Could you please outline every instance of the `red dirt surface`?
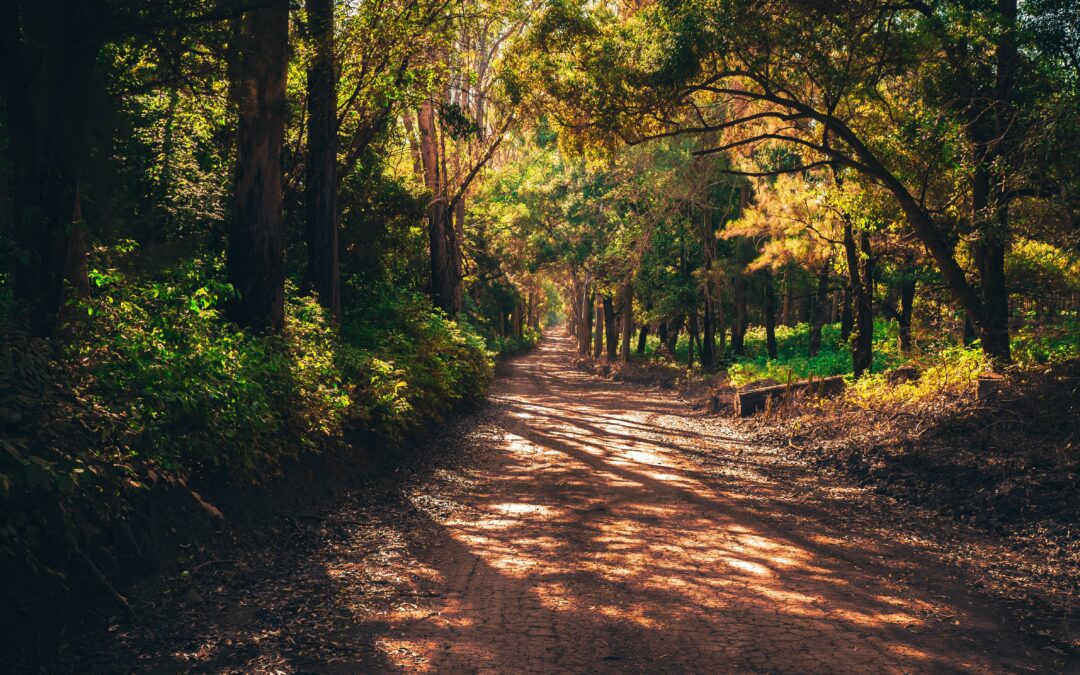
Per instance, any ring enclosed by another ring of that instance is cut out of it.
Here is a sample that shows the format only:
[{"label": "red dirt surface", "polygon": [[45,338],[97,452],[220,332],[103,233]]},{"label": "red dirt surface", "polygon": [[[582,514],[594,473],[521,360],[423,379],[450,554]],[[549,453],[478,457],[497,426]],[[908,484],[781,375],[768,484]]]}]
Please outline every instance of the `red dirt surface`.
[{"label": "red dirt surface", "polygon": [[686,402],[660,389],[603,381],[574,369],[569,339],[549,336],[537,353],[509,362],[484,409],[448,428],[427,454],[436,463],[441,452],[457,459],[376,498],[369,494],[344,500],[320,515],[292,518],[301,540],[238,553],[238,562],[205,566],[188,583],[187,598],[164,604],[155,620],[136,628],[117,625],[95,654],[79,657],[82,669],[223,672],[829,672],[1066,672],[1077,665],[1030,642],[995,606],[968,592],[930,557],[857,512],[838,518],[820,504],[845,504],[844,491],[809,472],[767,460],[767,450],[739,437],[723,419],[690,412]]}]

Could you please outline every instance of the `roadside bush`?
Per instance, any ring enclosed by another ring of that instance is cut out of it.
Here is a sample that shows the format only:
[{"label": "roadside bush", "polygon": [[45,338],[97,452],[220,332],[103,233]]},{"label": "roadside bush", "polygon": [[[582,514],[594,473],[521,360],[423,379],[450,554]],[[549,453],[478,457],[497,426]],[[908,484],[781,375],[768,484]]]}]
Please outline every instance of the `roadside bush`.
[{"label": "roadside bush", "polygon": [[[214,265],[196,261],[152,280],[131,279],[111,268],[94,270],[92,296],[66,308],[77,319],[69,348],[59,353],[11,320],[0,321],[0,510],[0,570],[6,579],[21,579],[19,588],[5,584],[0,601],[16,606],[30,600],[32,587],[54,591],[69,584],[71,570],[93,568],[92,558],[110,558],[107,532],[126,521],[137,494],[170,485],[188,485],[213,476],[216,482],[250,484],[277,474],[283,458],[342,450],[356,437],[392,445],[402,441],[461,406],[482,396],[493,375],[493,355],[470,326],[449,320],[420,294],[382,292],[380,302],[348,314],[342,331],[336,330],[315,299],[287,290],[285,331],[277,336],[255,336],[226,323],[221,312],[232,291]],[[0,302],[3,318],[14,316],[12,308]]]},{"label": "roadside bush", "polygon": [[353,287],[349,305],[354,308],[345,313],[342,329],[343,341],[348,348],[361,351],[355,363],[363,365],[355,381],[369,383],[372,392],[360,392],[359,399],[370,401],[376,406],[374,410],[354,409],[352,414],[361,419],[374,420],[377,428],[396,438],[440,419],[457,406],[478,400],[486,390],[494,374],[493,354],[489,353],[482,337],[466,323],[448,319],[444,313],[432,306],[426,297],[385,284],[367,288],[363,292]]},{"label": "roadside bush", "polygon": [[530,328],[524,328],[522,337],[515,337],[493,336],[488,339],[488,348],[500,357],[514,356],[526,353],[533,349],[539,344],[541,337],[541,333]]},{"label": "roadside bush", "polygon": [[[826,377],[851,373],[852,369],[851,349],[840,341],[840,325],[830,324],[823,327],[821,351],[814,357],[806,357],[809,341],[809,324],[801,323],[795,326],[776,326],[777,359],[769,359],[766,353],[764,327],[753,327],[747,331],[745,342],[746,356],[737,359],[727,370],[733,386],[741,386],[757,380],[769,379],[784,383],[790,375],[795,380],[805,379],[812,374],[816,377]],[[908,359],[898,351],[896,327],[894,322],[879,321],[874,324],[874,355],[872,371],[879,373],[895,367]]]}]

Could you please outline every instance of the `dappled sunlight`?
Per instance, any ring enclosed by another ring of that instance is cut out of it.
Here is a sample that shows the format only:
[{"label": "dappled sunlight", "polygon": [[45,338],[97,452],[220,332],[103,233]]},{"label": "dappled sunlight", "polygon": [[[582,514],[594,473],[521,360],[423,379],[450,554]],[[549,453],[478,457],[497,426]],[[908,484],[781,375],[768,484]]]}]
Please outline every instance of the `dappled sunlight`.
[{"label": "dappled sunlight", "polygon": [[[461,667],[499,672],[529,661],[568,670],[622,669],[699,670],[721,669],[798,671],[952,669],[979,662],[980,655],[929,631],[935,611],[954,612],[945,599],[912,593],[849,559],[872,551],[855,551],[846,539],[822,532],[777,528],[766,510],[786,508],[769,479],[752,471],[745,450],[735,452],[720,433],[695,437],[676,423],[682,412],[653,398],[646,405],[583,381],[579,373],[553,367],[552,355],[523,361],[494,397],[507,414],[496,416],[487,434],[496,443],[479,488],[466,496],[468,509],[428,523],[433,540],[410,551],[408,589],[439,588],[393,607],[378,620],[396,636],[379,643],[386,665],[411,672]],[[678,450],[682,444],[722,461],[731,456],[732,477],[719,482]]]},{"label": "dappled sunlight", "polygon": [[555,511],[551,508],[536,504],[510,503],[498,504],[491,506],[495,510],[502,511],[509,514],[516,515],[533,514],[539,516],[550,515]]},{"label": "dappled sunlight", "polygon": [[766,566],[756,563],[740,559],[730,558],[726,560],[728,565],[734,568],[738,571],[763,576],[772,576],[773,572]]}]

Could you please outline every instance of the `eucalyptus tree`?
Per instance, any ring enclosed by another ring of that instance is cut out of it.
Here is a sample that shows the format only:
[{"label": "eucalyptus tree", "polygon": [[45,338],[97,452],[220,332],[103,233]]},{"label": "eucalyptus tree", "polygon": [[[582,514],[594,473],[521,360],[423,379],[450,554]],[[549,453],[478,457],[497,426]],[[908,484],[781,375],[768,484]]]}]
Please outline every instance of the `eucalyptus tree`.
[{"label": "eucalyptus tree", "polygon": [[[79,294],[88,288],[86,257],[88,238],[85,215],[89,209],[109,209],[111,178],[123,170],[106,162],[123,139],[114,136],[126,96],[155,89],[186,88],[191,93],[214,75],[224,75],[222,48],[231,24],[238,29],[227,42],[235,46],[242,38],[239,28],[262,12],[276,12],[274,21],[262,25],[268,30],[259,54],[280,49],[282,35],[280,4],[225,0],[180,0],[168,3],[147,3],[124,0],[65,1],[38,3],[15,0],[0,5],[0,52],[5,66],[0,69],[0,95],[3,99],[4,129],[10,169],[11,221],[8,233],[15,248],[10,263],[13,294],[25,311],[33,335],[55,336],[67,285]],[[169,186],[170,164],[164,161],[158,185]],[[249,75],[253,74],[258,58],[248,59]],[[159,201],[159,191],[150,191],[150,201]],[[267,261],[274,261],[271,241]],[[271,94],[267,88],[253,95]]]},{"label": "eucalyptus tree", "polygon": [[414,165],[431,195],[428,210],[432,298],[435,304],[452,316],[462,310],[465,266],[462,250],[465,238],[466,199],[477,177],[494,159],[514,120],[515,97],[501,88],[499,63],[507,40],[520,31],[528,18],[528,10],[515,4],[493,0],[487,3],[447,3],[442,22],[443,39],[430,44],[422,59],[431,68],[432,78],[428,88],[418,102],[415,113],[406,113],[403,120],[414,159]]},{"label": "eucalyptus tree", "polygon": [[229,223],[226,262],[229,281],[237,293],[228,306],[229,317],[240,325],[257,330],[280,331],[284,326],[284,258],[282,150],[285,132],[286,84],[288,65],[289,0],[273,0],[241,14],[239,35],[237,160],[234,187],[234,211]]},{"label": "eucalyptus tree", "polygon": [[[997,363],[1010,360],[1004,257],[1010,237],[1009,208],[1016,200],[1053,192],[1020,150],[1035,129],[1024,113],[1038,96],[1030,77],[1034,57],[1028,34],[1018,29],[1025,19],[1014,0],[973,5],[949,0],[897,4],[880,0],[810,4],[785,0],[745,3],[729,0],[653,3],[621,18],[602,6],[571,3],[553,4],[533,35],[536,58],[522,69],[523,77],[544,90],[562,122],[586,143],[601,144],[613,138],[635,143],[650,137],[680,134],[708,135],[718,139],[701,154],[733,154],[747,158],[733,173],[758,177],[832,166],[840,175],[857,176],[889,194],[937,266],[950,291],[978,331],[984,353]],[[762,168],[753,161],[770,146],[784,146],[800,160],[781,168]],[[969,278],[957,241],[968,242],[976,280]],[[936,183],[960,188],[960,203],[956,191],[933,189]]]},{"label": "eucalyptus tree", "polygon": [[297,145],[306,132],[306,147],[296,164],[304,169],[289,175],[289,189],[295,192],[302,181],[307,262],[303,286],[316,291],[323,306],[339,319],[341,311],[339,196],[341,185],[358,169],[358,164],[375,141],[386,134],[398,114],[404,113],[409,100],[425,91],[424,84],[441,65],[426,63],[422,57],[444,38],[447,4],[444,0],[398,0],[390,2],[353,4],[330,0],[307,0],[305,7],[305,40],[299,60],[306,65],[307,81],[303,94],[306,101],[306,129],[295,130]]}]

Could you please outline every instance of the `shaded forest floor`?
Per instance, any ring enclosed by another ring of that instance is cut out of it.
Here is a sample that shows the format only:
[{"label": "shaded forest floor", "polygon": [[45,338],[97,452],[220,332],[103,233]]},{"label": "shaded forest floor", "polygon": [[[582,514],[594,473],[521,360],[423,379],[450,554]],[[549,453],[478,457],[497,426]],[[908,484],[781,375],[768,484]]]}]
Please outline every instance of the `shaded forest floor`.
[{"label": "shaded forest floor", "polygon": [[693,409],[670,390],[598,379],[574,369],[568,340],[554,336],[536,353],[510,362],[484,407],[450,427],[414,458],[416,467],[303,511],[286,511],[233,543],[187,552],[186,573],[146,583],[133,594],[142,618],[137,625],[118,620],[104,632],[72,637],[60,665],[79,672],[152,671],[276,672],[437,671],[756,671],[760,672],[1067,671],[1079,666],[1058,644],[1030,633],[1000,601],[971,589],[959,567],[941,564],[949,549],[978,540],[982,533],[946,527],[936,518],[821,471],[791,446],[754,437],[760,431]]},{"label": "shaded forest floor", "polygon": [[1048,648],[1080,654],[1080,503],[1076,498],[1080,491],[1080,361],[1012,373],[1003,389],[985,401],[949,393],[914,401],[883,398],[861,403],[801,402],[765,421],[760,416],[734,425],[761,442],[783,448],[792,459],[876,496],[875,502],[920,533],[920,544],[954,569],[962,570],[969,585],[1003,603],[1028,631],[1048,641]]}]

